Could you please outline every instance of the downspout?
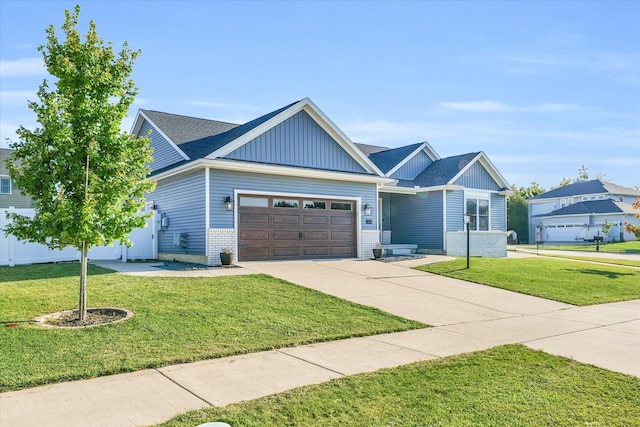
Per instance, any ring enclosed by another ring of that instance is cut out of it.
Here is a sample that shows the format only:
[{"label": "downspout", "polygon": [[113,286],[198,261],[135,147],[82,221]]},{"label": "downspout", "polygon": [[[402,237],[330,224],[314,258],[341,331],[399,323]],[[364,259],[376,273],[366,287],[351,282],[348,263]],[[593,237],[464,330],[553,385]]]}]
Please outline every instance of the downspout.
[{"label": "downspout", "polygon": [[446,231],[447,233],[447,216],[446,195],[446,189],[443,189],[443,228],[443,249],[445,254],[446,254],[447,248]]},{"label": "downspout", "polygon": [[208,230],[210,226],[210,168],[206,166],[205,171],[205,256],[208,262],[210,256],[209,251],[209,235]]}]

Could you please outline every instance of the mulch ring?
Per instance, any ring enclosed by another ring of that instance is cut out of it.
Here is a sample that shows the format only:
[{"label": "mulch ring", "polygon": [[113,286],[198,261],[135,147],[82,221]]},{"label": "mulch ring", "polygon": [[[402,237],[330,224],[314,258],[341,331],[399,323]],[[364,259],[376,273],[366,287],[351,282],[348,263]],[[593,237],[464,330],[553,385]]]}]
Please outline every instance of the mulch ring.
[{"label": "mulch ring", "polygon": [[425,255],[416,254],[412,254],[410,255],[400,255],[382,256],[384,257],[378,259],[372,258],[371,259],[376,261],[383,262],[395,262],[409,260],[424,258],[427,256]]},{"label": "mulch ring", "polygon": [[42,326],[48,327],[67,328],[79,328],[96,326],[123,321],[133,317],[134,313],[129,310],[121,308],[104,307],[92,308],[87,309],[87,315],[83,321],[78,320],[78,310],[71,310],[48,314],[36,318],[35,322]]},{"label": "mulch ring", "polygon": [[174,261],[164,261],[162,265],[155,265],[154,267],[167,270],[180,271],[210,270],[214,269],[227,268],[240,268],[234,265],[229,265],[221,266],[223,265],[216,266],[212,266],[194,263],[190,263]]}]

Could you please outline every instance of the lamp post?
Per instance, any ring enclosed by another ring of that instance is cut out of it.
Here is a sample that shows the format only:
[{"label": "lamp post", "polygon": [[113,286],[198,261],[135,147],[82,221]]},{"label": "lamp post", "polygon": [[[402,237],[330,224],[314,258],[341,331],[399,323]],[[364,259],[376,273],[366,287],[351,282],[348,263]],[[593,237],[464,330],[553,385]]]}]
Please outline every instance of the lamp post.
[{"label": "lamp post", "polygon": [[465,215],[464,220],[464,221],[466,225],[467,236],[466,245],[466,268],[469,269],[470,267],[470,226],[471,218],[469,215]]}]

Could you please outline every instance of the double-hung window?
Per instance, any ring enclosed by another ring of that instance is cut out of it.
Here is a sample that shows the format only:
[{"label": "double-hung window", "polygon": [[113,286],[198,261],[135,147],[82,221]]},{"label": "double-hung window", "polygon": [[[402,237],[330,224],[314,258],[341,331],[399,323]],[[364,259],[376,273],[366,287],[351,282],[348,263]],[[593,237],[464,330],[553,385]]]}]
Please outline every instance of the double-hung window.
[{"label": "double-hung window", "polygon": [[479,231],[489,231],[489,225],[490,210],[489,205],[489,194],[485,196],[467,195],[466,200],[466,209],[465,213],[469,218],[470,221],[469,226],[470,230]]},{"label": "double-hung window", "polygon": [[11,179],[7,177],[0,177],[0,194],[11,194],[11,189],[12,191],[11,184]]}]

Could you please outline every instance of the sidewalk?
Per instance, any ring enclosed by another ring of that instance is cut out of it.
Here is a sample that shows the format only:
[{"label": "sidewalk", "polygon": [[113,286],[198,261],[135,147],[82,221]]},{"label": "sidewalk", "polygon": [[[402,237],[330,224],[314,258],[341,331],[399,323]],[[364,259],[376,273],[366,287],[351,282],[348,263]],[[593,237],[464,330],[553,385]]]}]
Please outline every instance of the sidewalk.
[{"label": "sidewalk", "polygon": [[[390,263],[356,260],[310,262],[242,263],[241,271],[268,274],[359,303],[374,306],[398,315],[431,324],[433,328],[344,340],[231,357],[59,384],[0,394],[0,426],[135,426],[159,423],[188,410],[249,400],[304,385],[319,383],[343,376],[485,349],[502,344],[516,343],[640,377],[640,300],[586,307],[578,307],[409,269],[415,263],[422,264],[439,258],[430,256],[424,259]],[[140,266],[126,274],[154,272],[149,267]]]}]

